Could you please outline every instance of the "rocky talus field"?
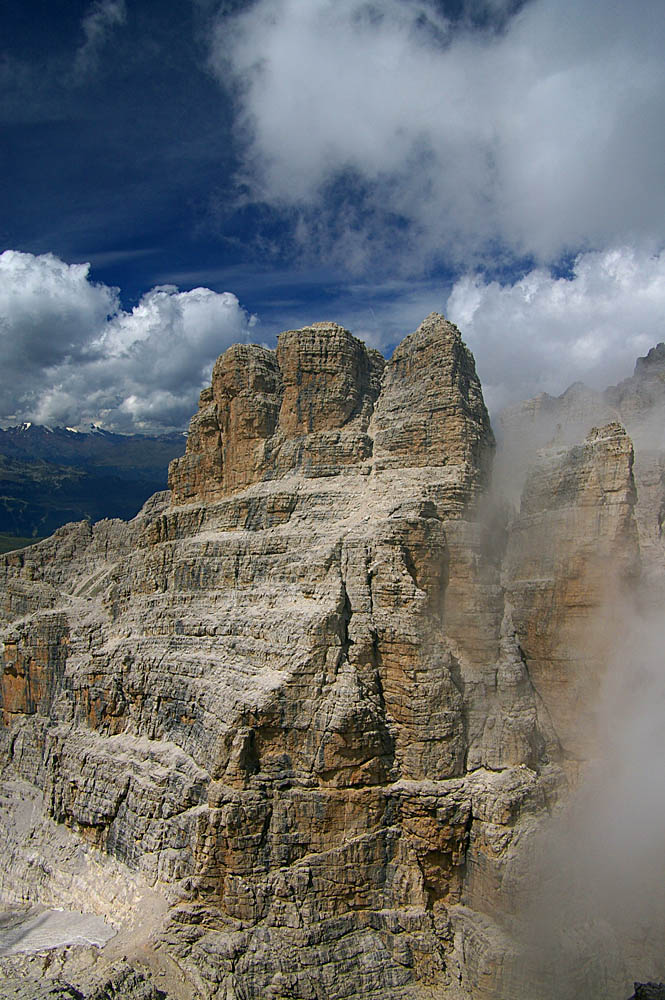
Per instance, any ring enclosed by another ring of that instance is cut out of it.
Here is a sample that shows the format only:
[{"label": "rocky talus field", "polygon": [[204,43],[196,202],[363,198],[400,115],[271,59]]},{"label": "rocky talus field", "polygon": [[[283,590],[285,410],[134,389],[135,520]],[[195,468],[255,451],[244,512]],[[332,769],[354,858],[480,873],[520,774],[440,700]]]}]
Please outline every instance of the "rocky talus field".
[{"label": "rocky talus field", "polygon": [[[191,423],[185,455],[170,464],[170,491],[155,495],[134,520],[69,524],[38,545],[0,557],[3,656],[0,812],[0,996],[205,1000],[490,1000],[536,1000],[549,989],[544,979],[525,984],[521,933],[532,890],[530,860],[540,832],[563,808],[594,750],[599,700],[607,664],[623,626],[618,611],[647,580],[653,602],[662,597],[664,483],[661,443],[648,439],[635,464],[632,439],[661,398],[665,357],[646,358],[631,383],[566,410],[566,399],[532,401],[508,414],[502,434],[519,442],[513,472],[498,469],[493,482],[525,480],[520,503],[514,506],[492,486],[495,442],[472,357],[454,326],[433,313],[386,360],[333,322],[281,334],[276,351],[238,344],[219,358]],[[59,948],[21,946],[35,926],[57,913],[105,921],[102,938],[75,929]],[[625,1000],[641,971],[620,967],[601,996]],[[554,440],[541,440],[547,409],[556,411]]]}]

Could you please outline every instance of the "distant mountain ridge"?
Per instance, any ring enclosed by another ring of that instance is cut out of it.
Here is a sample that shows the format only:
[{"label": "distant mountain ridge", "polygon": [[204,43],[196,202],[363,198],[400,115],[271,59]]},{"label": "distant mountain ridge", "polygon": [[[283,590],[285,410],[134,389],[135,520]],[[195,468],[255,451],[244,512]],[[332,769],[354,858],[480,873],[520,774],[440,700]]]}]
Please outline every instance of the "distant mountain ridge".
[{"label": "distant mountain ridge", "polygon": [[92,425],[89,432],[83,432],[67,427],[52,427],[28,422],[0,431],[0,455],[23,460],[41,459],[63,465],[68,465],[128,469],[153,475],[161,472],[172,458],[184,451],[186,436],[179,432],[150,436],[117,434]]},{"label": "distant mountain ridge", "polygon": [[[177,433],[148,436],[118,434],[93,426],[89,433],[63,427],[51,427],[28,422],[0,431],[0,533],[20,539],[45,537],[65,523],[81,520],[96,521],[106,517],[132,518],[150,495],[166,488],[168,463],[185,451],[185,435]],[[11,538],[5,543],[13,548]]]}]

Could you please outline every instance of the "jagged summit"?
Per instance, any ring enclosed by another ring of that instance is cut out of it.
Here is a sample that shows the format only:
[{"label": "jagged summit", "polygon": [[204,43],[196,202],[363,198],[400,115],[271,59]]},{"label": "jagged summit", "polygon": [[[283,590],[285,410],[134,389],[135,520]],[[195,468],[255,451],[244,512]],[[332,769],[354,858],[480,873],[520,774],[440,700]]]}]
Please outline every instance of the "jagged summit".
[{"label": "jagged summit", "polygon": [[[472,357],[454,326],[435,313],[401,342],[388,362],[336,323],[317,324],[281,334],[276,350],[237,344],[218,359],[191,426],[185,457],[171,464],[172,496],[157,494],[133,521],[70,524],[40,544],[0,559],[0,611],[4,649],[0,737],[0,890],[6,897],[95,910],[115,920],[124,936],[97,955],[88,975],[100,983],[116,981],[122,954],[132,974],[151,966],[161,990],[176,1000],[315,1000],[474,1000],[535,994],[514,984],[516,942],[509,939],[536,832],[566,791],[567,760],[586,752],[576,739],[580,718],[586,723],[618,624],[613,617],[593,631],[607,589],[618,590],[638,564],[631,443],[620,427],[604,427],[573,449],[546,456],[528,478],[522,513],[510,521],[491,505],[485,472],[494,443]],[[79,975],[75,955],[51,963],[63,977]]]},{"label": "jagged summit", "polygon": [[494,442],[473,359],[456,327],[434,312],[398,346],[389,362],[336,323],[322,322],[280,334],[275,352],[255,345],[234,345],[215,363],[211,387],[202,392],[199,408],[190,425],[186,455],[172,464],[169,479],[175,503],[227,495],[253,483],[298,471],[308,477],[331,476],[346,472],[366,474],[378,469],[432,465],[465,466],[467,476],[482,476]]},{"label": "jagged summit", "polygon": [[665,368],[665,342],[659,342],[656,346],[651,348],[644,357],[639,357],[636,361],[634,372],[636,376],[645,372],[651,369],[657,368],[661,369]]}]

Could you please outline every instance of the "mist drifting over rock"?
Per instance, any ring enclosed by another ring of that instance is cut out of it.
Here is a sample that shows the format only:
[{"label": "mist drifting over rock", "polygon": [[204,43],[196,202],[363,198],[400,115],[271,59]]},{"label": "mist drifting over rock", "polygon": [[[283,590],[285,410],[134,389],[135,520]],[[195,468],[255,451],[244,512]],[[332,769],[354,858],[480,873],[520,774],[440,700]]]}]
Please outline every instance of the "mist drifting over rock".
[{"label": "mist drifting over rock", "polygon": [[38,953],[0,958],[6,975],[59,976],[86,997],[115,981],[115,995],[240,1000],[265,998],[502,998],[628,997],[636,977],[657,979],[663,908],[657,898],[664,857],[657,833],[665,803],[646,762],[658,760],[663,702],[658,618],[663,596],[663,456],[658,440],[641,433],[661,404],[660,349],[638,364],[633,379],[602,395],[577,388],[558,400],[536,399],[505,416],[499,457],[473,359],[455,326],[433,313],[386,360],[334,322],[282,333],[276,350],[236,344],[218,359],[192,419],[185,455],[171,463],[168,492],[155,495],[133,521],[68,524],[39,545],[2,557],[2,838],[0,891],[5,902],[83,908],[106,917],[119,932],[100,952],[74,948],[48,971]]}]

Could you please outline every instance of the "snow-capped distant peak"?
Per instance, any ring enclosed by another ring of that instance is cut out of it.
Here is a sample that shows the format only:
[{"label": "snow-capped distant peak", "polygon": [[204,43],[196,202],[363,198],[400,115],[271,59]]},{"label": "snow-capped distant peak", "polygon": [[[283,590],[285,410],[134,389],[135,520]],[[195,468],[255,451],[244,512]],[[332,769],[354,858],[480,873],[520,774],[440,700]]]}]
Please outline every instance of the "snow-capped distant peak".
[{"label": "snow-capped distant peak", "polygon": [[81,433],[80,431],[75,428],[67,426],[65,429],[69,432],[74,434],[78,434]]},{"label": "snow-capped distant peak", "polygon": [[54,434],[55,432],[54,428],[49,425],[36,424],[31,421],[24,421],[23,423],[8,429],[21,433],[30,431],[33,435],[46,433],[49,434]]}]

